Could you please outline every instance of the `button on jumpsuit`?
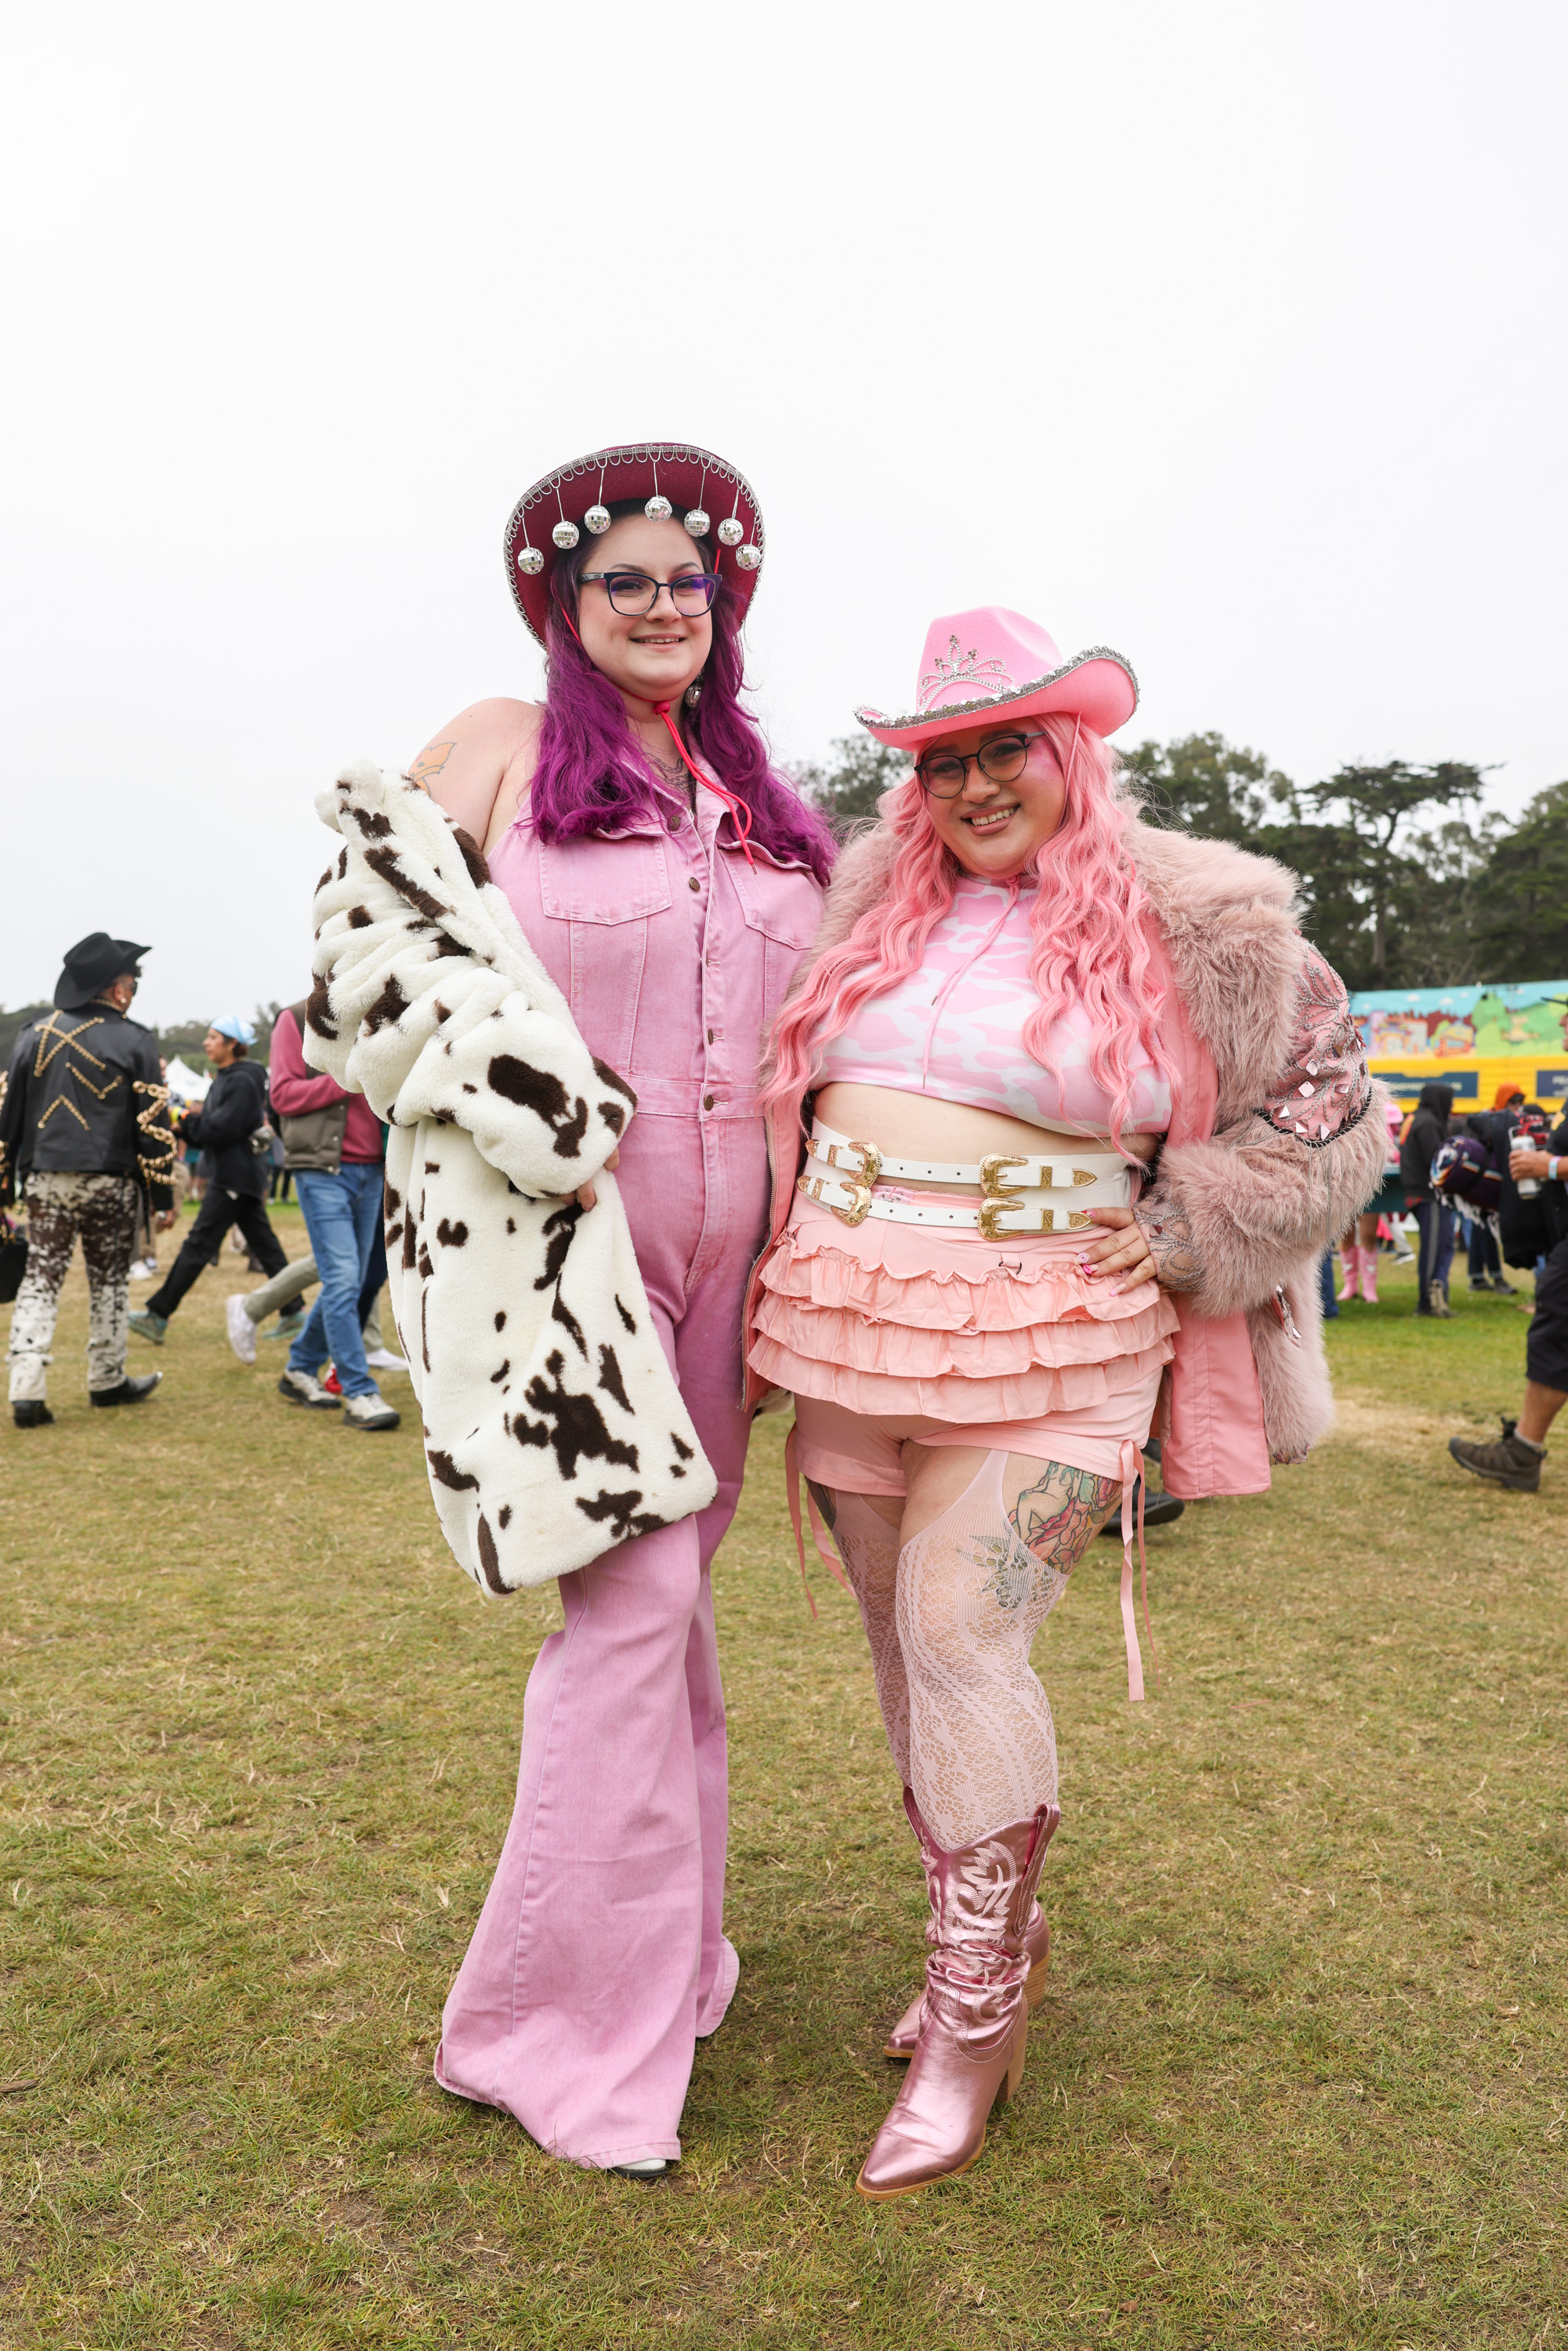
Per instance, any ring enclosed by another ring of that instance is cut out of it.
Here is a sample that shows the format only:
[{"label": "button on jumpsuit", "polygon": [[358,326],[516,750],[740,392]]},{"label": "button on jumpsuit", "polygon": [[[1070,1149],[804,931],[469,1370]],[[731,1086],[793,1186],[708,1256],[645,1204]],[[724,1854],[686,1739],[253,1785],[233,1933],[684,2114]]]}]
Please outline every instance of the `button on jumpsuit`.
[{"label": "button on jumpsuit", "polygon": [[741,1318],[747,1273],[764,1240],[770,1185],[756,1077],[764,1036],[818,925],[821,893],[811,872],[755,849],[747,864],[719,799],[703,786],[666,829],[651,820],[569,844],[542,844],[525,812],[491,852],[490,867],[594,1052],[628,1079],[639,1103],[621,1146],[619,1182],[653,1316],[719,1486],[716,1499],[698,1515],[621,1545],[559,1583],[566,1622],[543,1643],[527,1685],[517,1803],[496,1876],[444,2011],[436,2076],[448,2090],[510,2111],[548,2151],[589,2168],[674,2157],[695,2039],[716,2031],[734,1991],[739,1960],[721,1931],[727,1818],[727,1750],[708,1565],[739,1500],[749,1423],[742,1399]]}]

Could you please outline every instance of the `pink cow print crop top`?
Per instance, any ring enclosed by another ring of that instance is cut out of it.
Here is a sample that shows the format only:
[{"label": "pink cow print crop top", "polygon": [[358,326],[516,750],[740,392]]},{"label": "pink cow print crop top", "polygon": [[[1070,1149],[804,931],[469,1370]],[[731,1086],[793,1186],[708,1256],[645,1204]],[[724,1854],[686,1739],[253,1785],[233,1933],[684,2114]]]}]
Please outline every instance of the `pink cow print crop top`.
[{"label": "pink cow print crop top", "polygon": [[[859,1082],[996,1111],[1033,1125],[1067,1134],[1107,1135],[1111,1129],[1111,1102],[1090,1071],[1090,1020],[1081,1002],[1056,1019],[1049,1034],[1061,1077],[1032,1061],[1022,1043],[1023,1028],[1040,1002],[1030,974],[1032,883],[1020,888],[965,874],[956,884],[952,906],[930,933],[919,969],[858,1009],[847,1028],[821,1049],[812,1083]],[[1170,1124],[1170,1085],[1139,1047],[1132,1056],[1134,1076],[1125,1133],[1163,1134]]]}]

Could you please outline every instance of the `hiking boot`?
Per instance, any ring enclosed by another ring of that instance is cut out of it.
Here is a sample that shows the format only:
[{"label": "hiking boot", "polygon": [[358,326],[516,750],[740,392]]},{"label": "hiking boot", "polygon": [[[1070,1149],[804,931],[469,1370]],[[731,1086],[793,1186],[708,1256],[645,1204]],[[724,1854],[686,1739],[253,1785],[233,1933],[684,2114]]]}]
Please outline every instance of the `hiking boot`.
[{"label": "hiking boot", "polygon": [[92,1407],[103,1408],[140,1403],[151,1395],[162,1380],[162,1374],[124,1377],[115,1387],[89,1392],[89,1403]]},{"label": "hiking boot", "polygon": [[1448,1304],[1443,1284],[1433,1283],[1426,1296],[1419,1301],[1416,1311],[1418,1316],[1438,1319],[1454,1319],[1453,1311]]},{"label": "hiking boot", "polygon": [[285,1400],[294,1405],[319,1409],[336,1409],[340,1399],[328,1395],[316,1379],[307,1373],[286,1369],[278,1382],[278,1391]]},{"label": "hiking boot", "polygon": [[145,1309],[128,1315],[129,1329],[151,1343],[161,1346],[164,1343],[168,1324],[166,1319]]},{"label": "hiking boot", "polygon": [[1518,1435],[1516,1419],[1501,1416],[1501,1440],[1481,1444],[1455,1437],[1449,1440],[1448,1451],[1458,1464],[1478,1477],[1514,1490],[1532,1492],[1539,1490],[1541,1468],[1548,1449]]},{"label": "hiking boot", "polygon": [[401,1425],[401,1415],[382,1400],[377,1392],[369,1395],[346,1398],[343,1402],[343,1426],[365,1432],[391,1430]]},{"label": "hiking boot", "polygon": [[232,1350],[242,1364],[254,1364],[256,1352],[256,1325],[246,1311],[246,1298],[241,1294],[230,1295],[225,1303],[225,1322],[226,1334]]},{"label": "hiking boot", "polygon": [[25,1400],[15,1403],[12,1407],[15,1426],[20,1429],[53,1424],[55,1417],[46,1402],[39,1400]]}]

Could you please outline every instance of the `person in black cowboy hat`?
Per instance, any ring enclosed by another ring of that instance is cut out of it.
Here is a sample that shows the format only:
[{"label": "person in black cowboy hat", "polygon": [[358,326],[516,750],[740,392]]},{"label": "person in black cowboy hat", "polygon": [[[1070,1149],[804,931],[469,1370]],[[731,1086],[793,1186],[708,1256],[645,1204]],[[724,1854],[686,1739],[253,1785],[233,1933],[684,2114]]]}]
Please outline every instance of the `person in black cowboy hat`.
[{"label": "person in black cowboy hat", "polygon": [[54,994],[55,1010],[22,1030],[14,1049],[0,1101],[0,1206],[10,1206],[22,1189],[28,1212],[28,1258],[12,1315],[9,1395],[17,1427],[50,1424],[46,1384],[60,1291],[79,1234],[89,1290],[89,1388],[93,1406],[141,1402],[157,1386],[159,1375],[127,1378],[128,1274],[141,1193],[161,1229],[174,1222],[173,1144],[156,1041],[151,1032],[127,1017],[138,983],[137,963],[149,948],[98,931],[70,948]]}]

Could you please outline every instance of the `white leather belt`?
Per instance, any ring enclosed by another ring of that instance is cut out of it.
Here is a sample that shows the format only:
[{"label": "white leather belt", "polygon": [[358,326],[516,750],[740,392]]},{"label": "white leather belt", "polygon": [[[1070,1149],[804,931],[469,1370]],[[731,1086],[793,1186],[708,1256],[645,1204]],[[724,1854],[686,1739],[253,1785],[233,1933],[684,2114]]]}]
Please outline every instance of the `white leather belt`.
[{"label": "white leather belt", "polygon": [[[826,1207],[846,1225],[857,1226],[866,1218],[953,1228],[977,1228],[988,1240],[1091,1227],[1092,1209],[1131,1205],[1131,1173],[1126,1162],[1115,1155],[1071,1153],[1045,1158],[991,1154],[977,1163],[928,1163],[886,1157],[875,1144],[840,1135],[818,1123],[812,1129],[807,1170],[798,1181],[798,1191]],[[873,1187],[884,1180],[896,1184],[900,1179],[946,1185],[979,1185],[983,1197],[972,1205],[880,1197]],[[1073,1202],[1026,1203],[1023,1194],[1031,1189],[1071,1194]]]}]

